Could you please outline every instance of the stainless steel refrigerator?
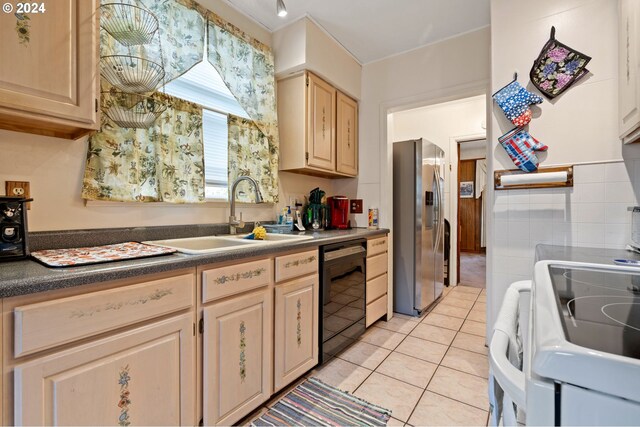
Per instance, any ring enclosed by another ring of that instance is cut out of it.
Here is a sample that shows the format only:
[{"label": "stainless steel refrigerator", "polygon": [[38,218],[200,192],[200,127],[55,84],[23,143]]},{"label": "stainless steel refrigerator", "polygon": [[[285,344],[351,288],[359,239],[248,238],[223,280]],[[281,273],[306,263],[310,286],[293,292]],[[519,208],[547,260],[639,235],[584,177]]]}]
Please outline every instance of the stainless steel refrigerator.
[{"label": "stainless steel refrigerator", "polygon": [[417,316],[437,299],[442,293],[444,285],[444,152],[437,146],[421,139],[393,143],[393,198],[394,202],[393,221],[393,248],[394,312]]}]

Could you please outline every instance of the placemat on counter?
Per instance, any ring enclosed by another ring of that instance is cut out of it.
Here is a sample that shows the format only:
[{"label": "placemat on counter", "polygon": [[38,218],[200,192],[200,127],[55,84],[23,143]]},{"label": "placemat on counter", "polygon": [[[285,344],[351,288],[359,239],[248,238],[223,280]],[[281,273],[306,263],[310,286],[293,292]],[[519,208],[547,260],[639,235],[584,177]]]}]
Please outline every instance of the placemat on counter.
[{"label": "placemat on counter", "polygon": [[100,263],[156,256],[175,253],[175,249],[165,247],[148,245],[137,242],[126,242],[122,243],[102,246],[62,249],[56,249],[36,251],[31,253],[34,258],[46,265],[52,267],[66,267]]}]

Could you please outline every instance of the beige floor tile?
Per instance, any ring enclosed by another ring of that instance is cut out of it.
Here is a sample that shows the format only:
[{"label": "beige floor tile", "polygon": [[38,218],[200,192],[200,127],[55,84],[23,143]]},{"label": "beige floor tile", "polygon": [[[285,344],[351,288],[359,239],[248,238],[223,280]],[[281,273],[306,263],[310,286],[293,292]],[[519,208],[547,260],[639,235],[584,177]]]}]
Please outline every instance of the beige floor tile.
[{"label": "beige floor tile", "polygon": [[[457,291],[453,291],[444,299],[447,300],[453,300],[453,299],[461,301],[466,301],[468,305],[470,303],[472,306],[474,302],[476,302],[477,297],[473,294],[472,294],[465,292]],[[471,308],[471,306],[465,306],[465,308]]]},{"label": "beige floor tile", "polygon": [[438,304],[433,310],[432,312],[449,316],[465,319],[470,310],[469,309],[463,308],[442,304]]},{"label": "beige floor tile", "polygon": [[405,424],[406,423],[402,421],[392,417],[388,420],[387,425],[387,426],[392,427],[403,427]]},{"label": "beige floor tile", "polygon": [[373,326],[364,333],[360,339],[362,341],[385,348],[391,350],[395,349],[400,342],[404,339],[406,335]]},{"label": "beige floor tile", "polygon": [[487,412],[479,409],[434,393],[426,391],[419,402],[408,423],[418,426],[477,426],[486,424]]},{"label": "beige floor tile", "polygon": [[482,294],[478,297],[477,302],[486,303],[486,295],[484,294]]},{"label": "beige floor tile", "polygon": [[482,292],[482,288],[473,287],[469,286],[461,285],[459,285],[455,287],[456,290],[473,294],[478,295]]},{"label": "beige floor tile", "polygon": [[459,298],[453,295],[451,295],[447,297],[440,303],[450,306],[458,307],[467,309],[471,309],[474,305],[474,301],[467,300]]},{"label": "beige floor tile", "polygon": [[463,332],[468,333],[484,337],[486,334],[486,324],[484,323],[474,321],[470,320],[466,320],[459,331]]},{"label": "beige floor tile", "polygon": [[441,363],[441,365],[485,378],[488,378],[489,368],[487,356],[477,353],[453,347],[450,347]]},{"label": "beige floor tile", "polygon": [[384,361],[384,362],[374,371],[394,378],[422,388],[426,388],[438,365],[397,352],[393,352]]},{"label": "beige floor tile", "polygon": [[486,295],[486,289],[482,289],[481,293],[479,294],[482,295]]},{"label": "beige floor tile", "polygon": [[479,310],[486,311],[486,303],[482,302],[476,302],[474,306],[473,305],[473,310]]},{"label": "beige floor tile", "polygon": [[393,318],[397,318],[407,320],[409,320],[417,323],[421,321],[420,317],[413,316],[409,316],[404,314],[397,313],[393,313]]},{"label": "beige floor tile", "polygon": [[463,319],[455,317],[442,315],[437,313],[429,313],[425,318],[422,323],[441,327],[454,330],[456,331],[460,329],[464,321]]},{"label": "beige floor tile", "polygon": [[388,321],[381,320],[375,323],[375,326],[397,332],[401,333],[406,334],[410,333],[416,325],[416,322],[411,320],[402,319],[395,316]]},{"label": "beige floor tile", "polygon": [[427,324],[421,323],[412,331],[410,335],[427,340],[435,342],[446,345],[449,345],[455,337],[456,333],[455,331]]},{"label": "beige floor tile", "polygon": [[314,377],[328,384],[346,392],[353,393],[356,388],[361,385],[366,378],[370,375],[372,371],[343,360],[336,358],[312,373],[309,377]]},{"label": "beige floor tile", "polygon": [[474,307],[469,313],[467,317],[467,320],[471,320],[479,322],[486,323],[486,311],[480,310],[476,310]]},{"label": "beige floor tile", "polygon": [[459,348],[483,354],[488,354],[488,349],[485,345],[485,338],[480,336],[459,332],[456,336],[454,340],[451,345],[453,347]]},{"label": "beige floor tile", "polygon": [[378,366],[391,352],[391,351],[384,348],[361,341],[354,344],[338,355],[338,357],[342,359],[371,370],[375,370]]},{"label": "beige floor tile", "polygon": [[488,389],[487,380],[473,375],[440,366],[437,370],[427,388],[428,390],[473,406],[483,410],[487,410],[489,405],[488,398]]},{"label": "beige floor tile", "polygon": [[447,345],[440,344],[411,336],[408,336],[396,349],[395,351],[437,364],[439,364],[447,351]]},{"label": "beige floor tile", "polygon": [[363,399],[369,402],[391,410],[394,418],[406,422],[423,392],[422,389],[392,378],[374,372],[356,391],[354,395]]}]

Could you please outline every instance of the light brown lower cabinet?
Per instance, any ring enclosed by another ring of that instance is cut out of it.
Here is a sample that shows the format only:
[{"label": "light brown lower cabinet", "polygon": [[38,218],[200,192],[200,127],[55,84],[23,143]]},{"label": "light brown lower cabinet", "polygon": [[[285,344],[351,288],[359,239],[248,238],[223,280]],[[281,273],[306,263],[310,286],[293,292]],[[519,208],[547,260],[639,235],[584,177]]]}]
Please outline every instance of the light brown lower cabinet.
[{"label": "light brown lower cabinet", "polygon": [[205,425],[232,425],[268,399],[272,395],[273,315],[273,289],[271,285],[256,291],[236,296],[212,304],[203,309],[204,328],[203,351],[203,421]]},{"label": "light brown lower cabinet", "polygon": [[276,285],[275,290],[274,369],[274,391],[278,391],[295,380],[318,363],[318,320],[319,298],[319,283],[318,274],[302,278]]},{"label": "light brown lower cabinet", "polygon": [[14,369],[14,408],[15,425],[130,425],[194,425],[193,407],[195,383],[193,313],[187,313],[170,319],[159,321],[99,340],[18,364]]}]

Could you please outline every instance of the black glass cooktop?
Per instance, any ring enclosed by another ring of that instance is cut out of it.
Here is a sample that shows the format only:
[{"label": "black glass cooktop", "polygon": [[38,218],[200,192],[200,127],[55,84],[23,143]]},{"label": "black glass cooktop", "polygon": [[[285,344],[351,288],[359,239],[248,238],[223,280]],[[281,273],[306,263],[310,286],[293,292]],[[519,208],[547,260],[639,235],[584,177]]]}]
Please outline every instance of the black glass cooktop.
[{"label": "black glass cooktop", "polygon": [[614,354],[640,359],[640,272],[636,274],[566,267],[550,266],[549,270],[560,310],[566,339],[577,345]]}]

